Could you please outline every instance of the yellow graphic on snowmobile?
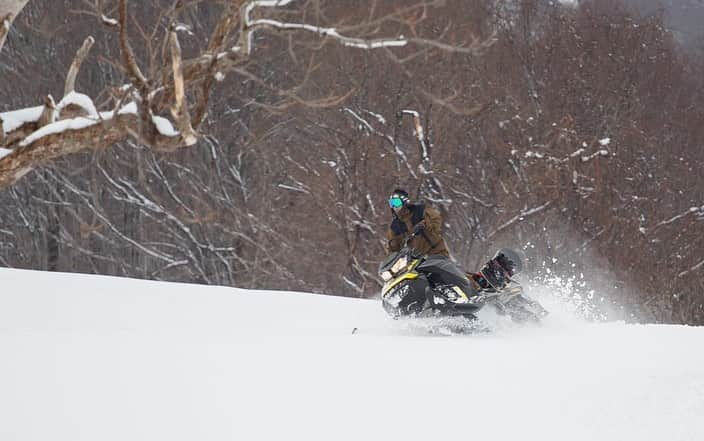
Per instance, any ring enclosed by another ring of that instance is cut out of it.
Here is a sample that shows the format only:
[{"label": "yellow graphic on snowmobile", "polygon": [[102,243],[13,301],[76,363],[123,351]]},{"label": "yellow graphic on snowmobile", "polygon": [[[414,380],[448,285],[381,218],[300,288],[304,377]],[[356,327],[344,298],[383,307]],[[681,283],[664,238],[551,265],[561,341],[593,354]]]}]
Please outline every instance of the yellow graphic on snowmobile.
[{"label": "yellow graphic on snowmobile", "polygon": [[469,301],[469,297],[467,295],[459,286],[453,285],[452,289],[463,299],[463,302],[461,303],[465,303]]},{"label": "yellow graphic on snowmobile", "polygon": [[400,283],[405,280],[409,280],[416,279],[419,275],[416,273],[405,273],[400,277],[388,283],[383,287],[382,292],[382,297],[385,297],[387,293]]},{"label": "yellow graphic on snowmobile", "polygon": [[386,294],[403,281],[406,280],[412,280],[418,278],[419,274],[416,272],[412,272],[415,267],[421,261],[417,259],[409,263],[404,273],[392,280],[388,282],[383,286],[382,291],[382,298],[386,296]]}]

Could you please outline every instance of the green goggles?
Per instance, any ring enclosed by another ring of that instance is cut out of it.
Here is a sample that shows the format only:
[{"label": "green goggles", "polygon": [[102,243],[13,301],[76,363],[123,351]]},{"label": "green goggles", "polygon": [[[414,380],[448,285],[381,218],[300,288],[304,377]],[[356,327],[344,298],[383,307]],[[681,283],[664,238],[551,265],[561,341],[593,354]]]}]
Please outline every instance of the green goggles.
[{"label": "green goggles", "polygon": [[403,205],[403,201],[400,197],[396,196],[392,196],[389,200],[389,204],[391,208],[398,209],[402,207]]}]

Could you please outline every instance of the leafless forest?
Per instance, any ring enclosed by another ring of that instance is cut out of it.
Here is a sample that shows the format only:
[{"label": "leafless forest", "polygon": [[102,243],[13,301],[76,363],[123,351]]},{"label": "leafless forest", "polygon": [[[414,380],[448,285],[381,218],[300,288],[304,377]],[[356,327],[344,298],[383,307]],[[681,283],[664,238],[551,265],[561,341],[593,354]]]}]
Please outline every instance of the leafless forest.
[{"label": "leafless forest", "polygon": [[[355,296],[375,296],[380,286],[375,270],[384,253],[384,232],[391,218],[385,197],[399,185],[439,206],[446,220],[446,237],[456,261],[471,269],[502,245],[525,248],[532,270],[584,275],[638,320],[704,324],[704,68],[698,51],[683,51],[659,13],[643,15],[612,0],[583,0],[576,7],[543,0],[425,0],[285,1],[283,6],[247,8],[248,1],[186,1],[30,0],[12,22],[0,55],[0,113],[36,107],[37,118],[0,131],[0,234],[0,265],[245,287],[290,289]],[[75,94],[90,97],[99,112],[114,111],[92,126],[37,137],[44,124],[93,112]],[[170,119],[177,137],[160,126],[158,120]],[[134,101],[136,112],[120,111]]]}]

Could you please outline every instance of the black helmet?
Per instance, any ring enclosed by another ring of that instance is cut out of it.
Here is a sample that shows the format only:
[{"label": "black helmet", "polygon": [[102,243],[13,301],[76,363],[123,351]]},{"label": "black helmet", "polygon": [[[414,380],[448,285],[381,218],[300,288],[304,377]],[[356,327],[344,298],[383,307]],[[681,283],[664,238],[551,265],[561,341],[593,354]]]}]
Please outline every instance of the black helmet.
[{"label": "black helmet", "polygon": [[520,256],[516,251],[507,248],[503,248],[497,252],[492,260],[496,261],[507,273],[511,277],[521,272],[523,268],[522,258]]},{"label": "black helmet", "polygon": [[392,193],[389,198],[389,204],[392,209],[399,209],[404,206],[410,203],[410,199],[408,193],[404,190],[400,188],[396,188]]}]

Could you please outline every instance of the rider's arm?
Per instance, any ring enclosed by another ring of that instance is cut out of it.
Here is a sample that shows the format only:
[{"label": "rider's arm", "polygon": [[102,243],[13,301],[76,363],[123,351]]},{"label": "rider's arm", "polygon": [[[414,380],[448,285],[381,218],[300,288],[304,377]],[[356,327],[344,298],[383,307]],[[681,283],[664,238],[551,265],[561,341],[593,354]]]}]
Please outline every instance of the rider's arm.
[{"label": "rider's arm", "polygon": [[400,250],[402,246],[403,242],[405,238],[405,234],[407,230],[405,225],[401,221],[396,219],[391,225],[387,231],[387,253],[395,252]]},{"label": "rider's arm", "polygon": [[443,235],[441,234],[442,228],[442,219],[441,215],[438,210],[432,207],[427,206],[425,209],[423,220],[423,224],[425,225],[425,231],[428,236],[434,243],[439,241]]},{"label": "rider's arm", "polygon": [[387,254],[401,250],[402,239],[399,237],[392,234],[394,233],[390,230],[388,230],[387,235],[387,246],[386,248]]}]

